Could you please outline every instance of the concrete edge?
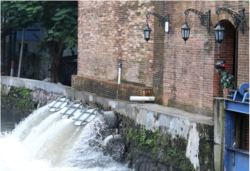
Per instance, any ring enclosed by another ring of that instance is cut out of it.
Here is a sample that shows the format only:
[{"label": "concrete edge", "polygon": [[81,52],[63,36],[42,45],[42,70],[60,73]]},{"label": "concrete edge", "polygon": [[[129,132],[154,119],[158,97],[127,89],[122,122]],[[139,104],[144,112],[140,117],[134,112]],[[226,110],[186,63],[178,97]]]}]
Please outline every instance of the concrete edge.
[{"label": "concrete edge", "polygon": [[[157,119],[161,115],[166,115],[182,119],[187,119],[192,123],[199,123],[213,126],[214,122],[213,122],[211,117],[203,116],[202,115],[189,113],[178,109],[167,107],[156,104],[143,104],[124,101],[119,100],[115,99],[110,99],[96,95],[96,94],[88,92],[80,91],[71,88],[67,88],[66,91],[67,96],[71,96],[73,99],[80,100],[84,101],[88,103],[97,104],[106,110],[113,110],[130,118],[136,119],[137,115],[138,114],[140,110],[145,110],[149,112],[154,113],[154,115]],[[151,106],[155,107],[152,110]],[[161,108],[158,111],[157,108]]]},{"label": "concrete edge", "polygon": [[1,76],[1,84],[4,85],[9,86],[20,87],[24,86],[29,89],[31,90],[36,87],[36,88],[40,88],[48,92],[52,92],[64,95],[66,95],[66,88],[71,88],[68,86],[66,86],[58,84],[47,82],[36,80],[20,78],[7,76]]},{"label": "concrete edge", "polygon": [[143,104],[125,101],[114,99],[110,99],[96,95],[97,94],[81,91],[76,90],[68,86],[47,82],[36,80],[28,79],[13,77],[5,76],[1,76],[1,85],[20,87],[24,86],[32,90],[34,87],[40,88],[48,92],[52,92],[72,97],[72,99],[81,100],[91,104],[97,104],[106,110],[113,110],[136,120],[138,114],[141,110],[145,110],[150,113],[152,113],[156,119],[160,117],[160,115],[166,115],[182,119],[188,119],[192,123],[199,123],[208,125],[212,125],[214,124],[210,117],[190,113],[178,109],[167,107],[156,104]]}]

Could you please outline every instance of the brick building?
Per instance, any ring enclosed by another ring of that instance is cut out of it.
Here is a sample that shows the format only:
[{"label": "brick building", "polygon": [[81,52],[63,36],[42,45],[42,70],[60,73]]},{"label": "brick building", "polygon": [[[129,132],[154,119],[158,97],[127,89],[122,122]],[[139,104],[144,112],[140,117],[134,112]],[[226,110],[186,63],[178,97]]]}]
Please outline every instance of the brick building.
[{"label": "brick building", "polygon": [[[214,65],[217,61],[224,60],[227,62],[229,72],[235,75],[238,85],[244,82],[249,82],[249,1],[243,1],[146,1],[78,1],[79,10],[78,29],[78,69],[77,76],[73,76],[73,87],[77,84],[75,79],[82,79],[82,82],[91,79],[98,80],[98,84],[117,81],[118,73],[118,63],[122,63],[122,83],[144,87],[145,86],[152,88],[153,95],[157,98],[156,103],[185,110],[189,112],[212,116],[213,112],[213,98],[222,96],[222,90],[219,77],[214,70]],[[238,13],[245,6],[245,22],[244,27],[245,31],[244,35],[239,31],[235,29],[234,21],[229,13],[221,11],[219,18],[221,24],[225,29],[224,41],[220,44],[215,41],[214,29],[218,23],[216,11],[220,7],[230,8]],[[184,11],[190,8],[195,9],[205,14],[209,10],[211,10],[211,22],[210,33],[208,33],[206,27],[202,26],[198,15],[191,12],[187,16],[187,22],[190,28],[190,36],[186,43],[182,40],[181,29],[185,21],[185,16]],[[143,30],[146,25],[146,13],[153,12],[164,16],[169,12],[169,32],[165,33],[157,18],[151,15],[149,19],[149,26],[152,30],[151,34],[151,38],[148,42],[144,40]]]}]

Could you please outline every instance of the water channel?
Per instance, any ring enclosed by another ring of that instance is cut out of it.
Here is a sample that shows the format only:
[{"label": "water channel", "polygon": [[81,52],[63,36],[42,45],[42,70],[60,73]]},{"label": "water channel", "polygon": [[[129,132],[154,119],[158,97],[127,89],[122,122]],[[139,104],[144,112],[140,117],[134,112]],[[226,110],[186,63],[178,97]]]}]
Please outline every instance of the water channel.
[{"label": "water channel", "polygon": [[61,119],[59,112],[51,113],[48,110],[48,106],[44,106],[31,114],[24,120],[7,113],[2,113],[1,122],[0,147],[0,170],[5,171],[81,171],[130,171],[126,164],[122,164],[115,161],[110,156],[104,156],[101,147],[90,145],[90,141],[101,141],[101,139],[97,139],[96,136],[105,122],[101,116],[97,117],[85,126],[75,126],[70,119]]},{"label": "water channel", "polygon": [[11,110],[3,109],[5,110],[1,110],[1,132],[11,132],[15,127],[22,119],[22,118],[14,114],[13,113]]}]

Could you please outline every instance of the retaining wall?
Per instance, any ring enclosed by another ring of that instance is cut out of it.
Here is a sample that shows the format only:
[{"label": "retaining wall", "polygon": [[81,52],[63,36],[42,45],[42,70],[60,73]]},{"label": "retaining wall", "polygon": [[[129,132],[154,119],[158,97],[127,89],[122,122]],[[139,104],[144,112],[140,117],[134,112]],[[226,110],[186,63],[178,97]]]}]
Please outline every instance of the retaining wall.
[{"label": "retaining wall", "polygon": [[63,95],[66,95],[65,89],[63,89],[67,86],[40,81],[35,80],[18,78],[14,77],[2,76],[1,79],[1,112],[3,113],[7,113],[15,115],[24,118],[30,114],[30,113],[38,108],[50,103],[59,97]]},{"label": "retaining wall", "polygon": [[[150,152],[147,161],[156,161],[151,164],[162,163],[161,159],[166,161],[168,156],[164,160],[159,157],[166,155],[161,152],[162,148],[171,149],[169,148],[177,149],[175,159],[170,160],[178,160],[183,167],[181,170],[193,170],[193,169],[202,171],[207,170],[214,170],[213,148],[214,136],[213,127],[214,123],[210,117],[190,113],[177,109],[154,104],[141,104],[105,98],[92,93],[78,91],[66,86],[45,82],[33,80],[9,77],[2,76],[1,85],[19,87],[24,86],[27,88],[32,89],[35,87],[40,88],[48,92],[53,92],[60,93],[67,96],[71,96],[74,99],[85,101],[88,104],[97,106],[105,110],[112,110],[116,112],[120,119],[122,119],[120,123],[125,123],[122,120],[130,120],[123,129],[125,136],[137,137],[133,134],[144,129],[152,134],[158,131],[166,138],[167,136],[172,144],[168,147],[159,145],[166,141],[157,142],[157,151],[151,155]],[[143,149],[142,151],[139,144],[135,144],[137,138],[134,138],[134,143],[131,138],[126,138],[127,145],[130,152],[134,151],[133,148],[138,147],[137,150],[143,154]],[[136,162],[131,166],[137,170],[150,170],[151,167],[145,168],[142,161],[140,162]],[[163,162],[163,165],[168,163],[167,170],[172,170],[174,163]],[[130,160],[135,161],[142,158],[135,155],[130,155]],[[181,153],[187,162],[183,164],[179,158]],[[133,129],[133,133],[131,136],[131,129]],[[137,134],[139,139],[141,134]],[[187,164],[189,163],[193,164],[190,166]],[[122,128],[120,124],[118,128]],[[156,154],[156,158],[152,157]],[[179,151],[180,148],[183,151]],[[169,150],[165,153],[169,153]],[[173,150],[173,154],[175,154]]]},{"label": "retaining wall", "polygon": [[[104,110],[112,110],[124,117],[131,118],[129,119],[133,122],[127,123],[125,133],[129,133],[128,129],[132,124],[143,126],[146,130],[150,130],[153,132],[160,130],[165,137],[171,134],[171,139],[173,143],[183,141],[181,146],[185,145],[185,155],[190,161],[195,169],[196,170],[214,170],[213,151],[213,139],[214,135],[213,130],[213,123],[212,118],[196,114],[189,113],[178,109],[163,106],[155,104],[140,104],[105,98],[99,96],[95,94],[85,92],[81,92],[76,90],[71,89],[67,89],[66,94],[76,99],[85,101],[86,103],[93,104],[100,107]],[[132,166],[137,170],[149,170],[151,169],[142,168],[138,167],[138,165]],[[132,156],[133,159],[140,158],[141,157],[134,155],[136,156]],[[160,162],[157,157],[157,162]],[[140,164],[142,167],[143,165],[141,162]],[[141,129],[136,127],[135,129]],[[149,158],[153,158],[149,156]],[[182,169],[185,170],[186,168]]]}]

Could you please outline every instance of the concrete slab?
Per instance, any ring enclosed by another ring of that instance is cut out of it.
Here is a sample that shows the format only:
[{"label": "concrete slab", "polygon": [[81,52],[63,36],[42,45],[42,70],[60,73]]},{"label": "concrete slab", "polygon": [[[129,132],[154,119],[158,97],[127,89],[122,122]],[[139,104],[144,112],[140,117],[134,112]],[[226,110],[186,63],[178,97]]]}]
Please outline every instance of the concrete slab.
[{"label": "concrete slab", "polygon": [[82,91],[74,90],[75,92],[75,99],[82,100],[89,103],[94,103],[107,110],[110,108],[110,109],[127,116],[135,119],[136,115],[140,110],[144,110],[152,113],[166,115],[174,117],[182,118],[183,119],[187,119],[192,123],[199,123],[208,125],[212,125],[215,123],[212,121],[212,117],[209,117],[197,114],[191,113],[181,110],[174,108],[163,106],[156,104],[146,104],[131,102],[114,99],[110,99],[99,96],[93,93],[86,92]]},{"label": "concrete slab", "polygon": [[48,92],[52,92],[60,94],[66,95],[66,88],[71,88],[68,86],[64,86],[64,85],[47,82],[36,80],[22,78],[6,76],[1,76],[1,84],[4,85],[9,86],[20,87],[24,86],[27,88],[32,90],[35,87],[40,88]]},{"label": "concrete slab", "polygon": [[215,123],[212,121],[212,117],[203,116],[198,114],[191,113],[181,110],[175,108],[167,107],[156,104],[143,104],[141,107],[141,108],[157,112],[163,114],[178,117],[187,119],[191,122],[203,123],[204,124],[212,125]]}]

